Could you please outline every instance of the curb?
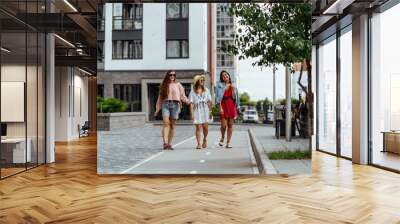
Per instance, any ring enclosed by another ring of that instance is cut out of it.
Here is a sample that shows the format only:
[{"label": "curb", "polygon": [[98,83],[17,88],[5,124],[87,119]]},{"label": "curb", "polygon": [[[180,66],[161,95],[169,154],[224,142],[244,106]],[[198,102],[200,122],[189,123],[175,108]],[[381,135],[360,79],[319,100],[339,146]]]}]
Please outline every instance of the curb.
[{"label": "curb", "polygon": [[261,144],[256,137],[252,128],[249,128],[248,130],[250,138],[251,145],[253,150],[253,153],[255,157],[259,171],[260,174],[278,174],[278,173],[269,159],[264,151],[262,146]]}]

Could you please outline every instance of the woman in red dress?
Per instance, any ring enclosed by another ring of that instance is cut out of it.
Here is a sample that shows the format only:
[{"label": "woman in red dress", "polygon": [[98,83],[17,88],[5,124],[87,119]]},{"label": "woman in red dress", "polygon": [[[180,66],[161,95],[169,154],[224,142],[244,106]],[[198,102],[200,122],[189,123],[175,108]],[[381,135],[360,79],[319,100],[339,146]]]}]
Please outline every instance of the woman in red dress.
[{"label": "woman in red dress", "polygon": [[216,93],[217,103],[219,106],[220,111],[221,129],[220,127],[221,133],[221,138],[219,144],[221,146],[223,146],[225,137],[225,132],[227,132],[227,137],[226,148],[232,148],[231,144],[230,144],[233,131],[233,125],[235,118],[236,120],[238,115],[239,101],[238,94],[236,88],[232,84],[232,82],[229,73],[225,71],[220,72],[220,81],[216,88]]}]

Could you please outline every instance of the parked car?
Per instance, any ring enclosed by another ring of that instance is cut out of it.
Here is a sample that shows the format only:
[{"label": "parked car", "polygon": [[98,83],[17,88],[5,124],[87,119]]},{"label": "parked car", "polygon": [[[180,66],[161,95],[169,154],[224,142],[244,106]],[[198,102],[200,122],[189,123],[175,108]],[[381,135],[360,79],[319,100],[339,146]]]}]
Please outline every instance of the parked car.
[{"label": "parked car", "polygon": [[266,115],[265,115],[263,123],[268,124],[272,124],[274,119],[274,115],[273,111],[267,111]]},{"label": "parked car", "polygon": [[259,118],[258,113],[256,110],[246,110],[243,114],[243,122],[252,122],[257,123],[259,122]]}]

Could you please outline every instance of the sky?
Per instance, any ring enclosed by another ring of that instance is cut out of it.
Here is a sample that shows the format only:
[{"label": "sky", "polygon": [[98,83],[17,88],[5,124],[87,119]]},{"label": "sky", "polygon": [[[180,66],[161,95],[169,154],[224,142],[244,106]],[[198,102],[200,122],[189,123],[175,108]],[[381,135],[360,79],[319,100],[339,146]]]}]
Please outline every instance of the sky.
[{"label": "sky", "polygon": [[[257,66],[251,66],[255,59],[246,59],[244,60],[238,60],[238,75],[239,79],[238,86],[239,92],[248,92],[250,96],[251,100],[258,100],[265,99],[267,96],[272,102],[273,96],[273,77],[272,68],[261,67]],[[280,99],[285,98],[285,71],[283,66],[279,66],[276,75],[276,99]]]},{"label": "sky", "polygon": [[[255,62],[255,59],[251,58],[250,59],[238,60],[238,76],[239,80],[238,85],[239,92],[248,92],[250,96],[251,100],[258,100],[265,99],[267,96],[272,102],[273,96],[273,75],[272,68],[263,67],[257,66],[252,66],[252,63]],[[282,66],[278,66],[278,70],[276,72],[276,99],[280,99],[285,98],[285,68]],[[237,24],[237,29],[241,28],[244,31],[246,31],[246,27],[241,25]]]}]

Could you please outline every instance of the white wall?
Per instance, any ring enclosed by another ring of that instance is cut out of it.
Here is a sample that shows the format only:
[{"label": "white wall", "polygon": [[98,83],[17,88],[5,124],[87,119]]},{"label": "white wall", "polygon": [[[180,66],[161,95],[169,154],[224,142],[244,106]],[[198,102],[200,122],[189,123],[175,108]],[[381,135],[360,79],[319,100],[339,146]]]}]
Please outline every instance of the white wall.
[{"label": "white wall", "polygon": [[144,3],[143,8],[143,59],[139,60],[112,60],[112,4],[106,4],[105,37],[105,52],[104,67],[106,71],[119,70],[143,70],[194,69],[207,70],[207,4],[201,3],[195,3],[189,4],[189,58],[185,59],[166,59],[166,3]]},{"label": "white wall", "polygon": [[[78,124],[83,125],[88,119],[88,78],[76,69],[69,67],[56,67],[55,100],[55,124],[56,128],[55,139],[57,141],[67,141],[79,138]],[[83,111],[80,113],[80,108]]]}]

